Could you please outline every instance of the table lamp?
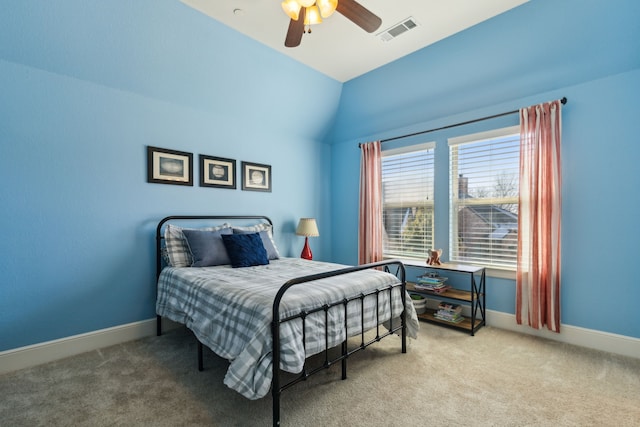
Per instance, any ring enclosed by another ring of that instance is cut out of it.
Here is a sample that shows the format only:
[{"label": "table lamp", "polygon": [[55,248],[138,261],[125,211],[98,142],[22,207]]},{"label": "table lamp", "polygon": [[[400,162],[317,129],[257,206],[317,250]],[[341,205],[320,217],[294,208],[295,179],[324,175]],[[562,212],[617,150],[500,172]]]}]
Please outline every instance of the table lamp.
[{"label": "table lamp", "polygon": [[314,218],[301,218],[299,222],[296,230],[296,234],[301,236],[305,236],[305,242],[304,247],[301,254],[301,258],[309,260],[312,260],[312,253],[308,243],[308,237],[315,237],[319,236],[319,233],[316,222]]}]

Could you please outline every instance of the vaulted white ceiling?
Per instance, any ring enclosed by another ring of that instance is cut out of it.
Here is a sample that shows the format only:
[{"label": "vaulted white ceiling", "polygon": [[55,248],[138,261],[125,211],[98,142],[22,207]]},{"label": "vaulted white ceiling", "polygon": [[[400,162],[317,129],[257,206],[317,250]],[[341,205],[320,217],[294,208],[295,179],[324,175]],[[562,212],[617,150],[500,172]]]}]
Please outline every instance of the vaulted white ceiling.
[{"label": "vaulted white ceiling", "polygon": [[[320,24],[313,26],[311,34],[304,34],[300,46],[286,49],[284,42],[290,20],[281,9],[281,0],[180,0],[185,4],[242,33],[316,70],[341,82],[349,80],[445,38],[524,3],[529,0],[359,0],[360,4],[381,18],[382,22],[381,28],[373,33],[366,32],[339,13],[335,13]],[[382,41],[380,34],[411,17],[412,17],[418,26],[389,41]]]}]

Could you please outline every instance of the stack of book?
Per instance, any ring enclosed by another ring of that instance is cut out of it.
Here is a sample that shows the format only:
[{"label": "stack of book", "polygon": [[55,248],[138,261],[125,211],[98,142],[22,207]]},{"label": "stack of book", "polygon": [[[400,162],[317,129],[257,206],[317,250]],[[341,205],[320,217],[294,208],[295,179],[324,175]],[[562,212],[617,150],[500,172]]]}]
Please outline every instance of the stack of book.
[{"label": "stack of book", "polygon": [[462,309],[461,305],[443,301],[439,303],[438,311],[433,315],[437,319],[453,323],[458,323],[464,320],[464,318],[462,315]]},{"label": "stack of book", "polygon": [[445,284],[447,277],[443,277],[435,275],[431,273],[426,274],[418,277],[415,285],[415,289],[418,290],[427,291],[437,293],[441,293],[450,287]]}]

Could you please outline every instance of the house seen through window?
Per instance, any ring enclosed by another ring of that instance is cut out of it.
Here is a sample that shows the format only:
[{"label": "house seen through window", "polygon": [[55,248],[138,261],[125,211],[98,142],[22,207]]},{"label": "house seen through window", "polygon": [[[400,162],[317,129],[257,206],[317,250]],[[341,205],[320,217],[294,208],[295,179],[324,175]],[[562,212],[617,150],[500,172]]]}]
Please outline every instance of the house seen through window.
[{"label": "house seen through window", "polygon": [[518,235],[519,165],[519,127],[507,128],[449,139],[450,163],[450,260],[454,262],[475,263],[490,267],[515,270],[517,253]]},{"label": "house seen through window", "polygon": [[384,238],[383,245],[383,256],[390,258],[423,258],[428,250],[433,248],[434,208],[433,184],[434,180],[434,143],[426,143],[403,149],[385,150],[382,154],[383,225]]}]

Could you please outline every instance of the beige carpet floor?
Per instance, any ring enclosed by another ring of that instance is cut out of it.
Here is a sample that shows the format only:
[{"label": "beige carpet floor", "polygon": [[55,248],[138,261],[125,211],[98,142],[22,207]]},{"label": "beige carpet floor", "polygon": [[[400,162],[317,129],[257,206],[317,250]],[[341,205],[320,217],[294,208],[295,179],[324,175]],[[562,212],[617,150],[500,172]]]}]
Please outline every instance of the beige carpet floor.
[{"label": "beige carpet floor", "polygon": [[[349,359],[349,379],[341,381],[338,365],[284,391],[282,402],[282,426],[451,426],[462,425],[485,426],[640,426],[640,360],[587,349],[488,327],[482,329],[473,337],[461,332],[421,322],[420,339],[410,341],[407,354],[400,354],[398,337],[390,337]],[[224,386],[223,379],[228,363],[209,351],[205,351],[205,372],[198,372],[196,365],[196,342],[187,330],[179,329],[158,337],[152,337],[91,352],[36,367],[0,375],[0,426],[267,426],[271,424],[271,397],[250,401]]]}]

